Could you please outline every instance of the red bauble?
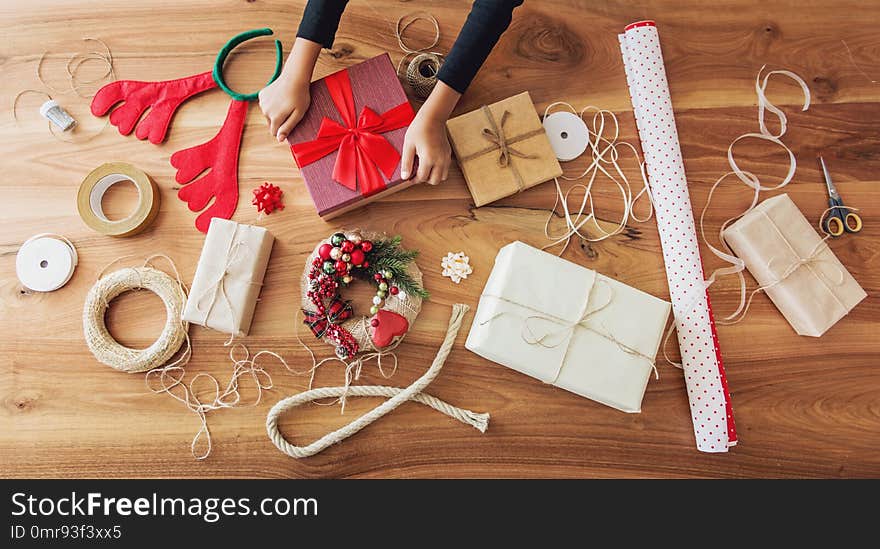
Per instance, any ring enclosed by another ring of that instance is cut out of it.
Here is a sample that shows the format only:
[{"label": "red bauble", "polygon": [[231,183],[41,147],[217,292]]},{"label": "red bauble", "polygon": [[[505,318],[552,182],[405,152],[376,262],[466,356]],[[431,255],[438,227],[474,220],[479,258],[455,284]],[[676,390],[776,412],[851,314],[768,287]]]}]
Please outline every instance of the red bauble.
[{"label": "red bauble", "polygon": [[334,246],[328,243],[324,243],[319,247],[318,254],[322,260],[326,260],[330,259],[330,252]]},{"label": "red bauble", "polygon": [[379,319],[377,318],[373,318],[371,321],[371,326],[373,327],[377,327],[379,324]]},{"label": "red bauble", "polygon": [[363,251],[359,249],[355,249],[350,253],[351,259],[351,263],[354,265],[359,266],[363,263],[365,259],[365,255]]},{"label": "red bauble", "polygon": [[340,247],[343,253],[351,253],[355,248],[354,244],[351,241],[347,240],[342,243]]},{"label": "red bauble", "polygon": [[391,287],[390,287],[389,291],[391,295],[396,295],[400,292],[399,291],[398,287],[394,286],[393,286]]},{"label": "red bauble", "polygon": [[378,282],[381,282],[383,277],[382,276],[380,273],[376,273],[373,278]]},{"label": "red bauble", "polygon": [[364,261],[361,267],[366,269],[367,268],[368,268],[370,264],[369,261]]},{"label": "red bauble", "polygon": [[345,273],[347,270],[348,266],[345,261],[339,260],[335,262],[335,266],[337,273]]},{"label": "red bauble", "polygon": [[366,253],[369,253],[373,248],[373,243],[370,241],[366,240],[361,242],[360,246],[362,250]]}]

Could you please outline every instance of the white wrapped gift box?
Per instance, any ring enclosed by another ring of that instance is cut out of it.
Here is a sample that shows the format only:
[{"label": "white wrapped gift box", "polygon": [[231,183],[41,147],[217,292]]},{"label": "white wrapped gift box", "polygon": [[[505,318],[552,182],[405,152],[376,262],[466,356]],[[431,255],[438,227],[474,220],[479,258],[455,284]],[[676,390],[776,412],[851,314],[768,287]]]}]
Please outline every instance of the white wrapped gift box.
[{"label": "white wrapped gift box", "polygon": [[466,348],[487,359],[595,401],[629,413],[640,412],[642,400],[670,311],[669,303],[593,271],[517,241],[505,246],[500,250],[480,300],[466,343]]},{"label": "white wrapped gift box", "polygon": [[244,336],[248,334],[275,238],[265,228],[243,224],[219,218],[212,218],[187,301],[182,316],[183,320],[236,336]]}]

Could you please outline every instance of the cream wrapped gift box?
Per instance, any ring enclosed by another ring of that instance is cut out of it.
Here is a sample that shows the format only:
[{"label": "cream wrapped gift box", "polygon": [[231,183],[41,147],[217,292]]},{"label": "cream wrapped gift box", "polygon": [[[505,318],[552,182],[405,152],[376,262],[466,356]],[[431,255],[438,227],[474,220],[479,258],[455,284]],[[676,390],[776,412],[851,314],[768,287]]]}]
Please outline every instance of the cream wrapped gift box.
[{"label": "cream wrapped gift box", "polygon": [[724,239],[742,261],[761,287],[799,335],[819,337],[866,297],[866,293],[841,263],[786,193],[765,200],[722,232]]},{"label": "cream wrapped gift box", "polygon": [[625,412],[639,412],[670,310],[669,303],[585,268],[517,241],[500,249],[481,298],[465,347],[483,357],[533,377]]},{"label": "cream wrapped gift box", "polygon": [[237,336],[246,336],[249,330],[274,241],[274,237],[265,228],[242,224],[219,218],[212,218],[191,288],[182,316],[183,320]]}]

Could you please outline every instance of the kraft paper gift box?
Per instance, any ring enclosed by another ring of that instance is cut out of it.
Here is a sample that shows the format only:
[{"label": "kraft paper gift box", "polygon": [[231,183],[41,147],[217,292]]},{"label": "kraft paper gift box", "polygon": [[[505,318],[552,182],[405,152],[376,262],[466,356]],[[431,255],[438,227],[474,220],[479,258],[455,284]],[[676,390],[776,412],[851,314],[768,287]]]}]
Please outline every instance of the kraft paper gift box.
[{"label": "kraft paper gift box", "polygon": [[212,218],[182,316],[183,320],[236,336],[244,336],[248,334],[274,241],[274,237],[265,228],[242,224],[219,218]]},{"label": "kraft paper gift box", "polygon": [[328,219],[413,185],[414,179],[402,180],[400,174],[400,155],[406,130],[414,115],[390,58],[386,53],[312,82],[310,87],[311,103],[307,112],[288,139],[295,159],[319,215]]},{"label": "kraft paper gift box", "polygon": [[759,285],[799,335],[819,337],[864,299],[867,294],[841,263],[786,193],[762,202],[723,232],[723,239],[744,263]]},{"label": "kraft paper gift box", "polygon": [[640,412],[642,400],[670,311],[669,303],[588,269],[517,241],[505,246],[500,250],[480,300],[465,347],[485,358],[574,393],[625,412]]},{"label": "kraft paper gift box", "polygon": [[450,141],[476,206],[481,206],[511,195],[562,175],[562,171],[528,92],[524,92],[449,120],[447,126]]}]

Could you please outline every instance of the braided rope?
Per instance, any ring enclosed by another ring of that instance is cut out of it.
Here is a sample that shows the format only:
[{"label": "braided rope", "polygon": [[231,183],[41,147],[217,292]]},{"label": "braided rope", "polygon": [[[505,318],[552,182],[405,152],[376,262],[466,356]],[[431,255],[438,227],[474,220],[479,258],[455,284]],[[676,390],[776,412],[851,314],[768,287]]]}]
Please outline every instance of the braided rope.
[{"label": "braided rope", "polygon": [[[488,426],[489,415],[474,412],[453,406],[437,398],[422,392],[438,375],[450,353],[463,319],[470,307],[463,304],[454,304],[445,337],[430,368],[418,379],[406,388],[375,386],[330,387],[309,390],[279,401],[268,413],[266,424],[269,437],[275,446],[284,453],[295,458],[301,458],[313,456],[330,446],[346,439],[395,409],[405,402],[410,400],[425,405],[484,432]],[[390,398],[370,411],[342,427],[305,446],[296,446],[288,442],[281,433],[278,427],[278,419],[284,413],[302,404],[323,398],[343,396],[382,396]]]}]

